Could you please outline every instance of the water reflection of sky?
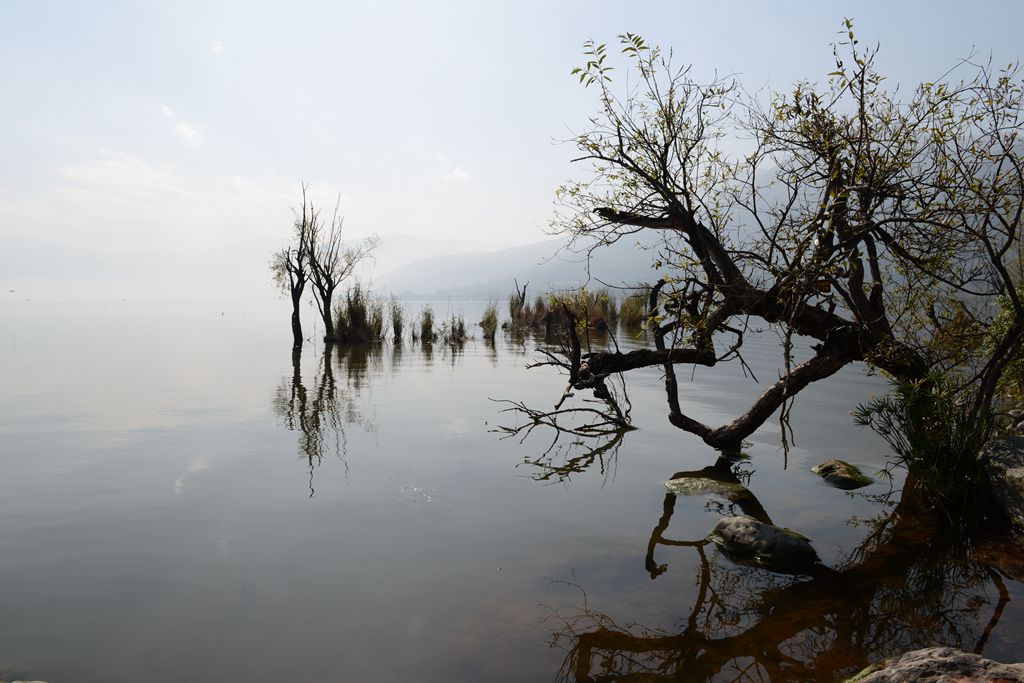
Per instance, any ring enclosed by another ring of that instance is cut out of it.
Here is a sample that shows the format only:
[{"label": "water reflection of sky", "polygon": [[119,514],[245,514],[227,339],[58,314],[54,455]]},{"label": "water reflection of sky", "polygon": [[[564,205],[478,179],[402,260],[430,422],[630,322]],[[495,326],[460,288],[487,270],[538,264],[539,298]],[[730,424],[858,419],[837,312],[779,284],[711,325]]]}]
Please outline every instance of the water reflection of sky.
[{"label": "water reflection of sky", "polygon": [[[437,345],[427,355],[417,346],[326,354],[318,344],[292,359],[284,305],[248,303],[223,310],[37,306],[0,310],[0,586],[0,672],[21,671],[46,680],[102,681],[207,679],[244,680],[551,680],[572,656],[581,668],[586,647],[591,675],[603,660],[609,676],[626,673],[622,664],[648,636],[674,638],[643,666],[677,666],[700,638],[726,638],[737,654],[724,673],[743,665],[744,642],[772,645],[757,627],[764,609],[792,613],[783,623],[797,629],[779,652],[802,662],[843,637],[822,629],[833,619],[891,619],[890,607],[924,620],[936,600],[946,600],[965,647],[973,647],[999,601],[998,587],[981,568],[918,549],[938,574],[896,552],[872,574],[852,573],[846,584],[803,583],[737,567],[699,542],[731,503],[718,497],[667,497],[663,482],[678,471],[700,469],[714,461],[706,446],[668,427],[657,369],[643,371],[628,385],[637,429],[581,472],[545,479],[545,468],[582,452],[574,443],[543,460],[551,435],[536,433],[521,444],[491,431],[505,419],[491,397],[548,407],[559,397],[565,379],[543,370],[526,371],[533,344],[473,341],[457,352]],[[885,384],[852,368],[801,396],[793,415],[796,443],[786,459],[778,448],[778,424],[768,424],[751,439],[745,481],[774,522],[809,535],[826,564],[839,569],[870,536],[882,508],[866,497],[825,488],[807,469],[825,457],[839,457],[875,470],[885,461],[882,443],[851,424],[845,412]],[[700,369],[682,392],[695,417],[715,423],[732,418],[759,389],[735,369]],[[1011,659],[1020,649],[1020,583],[1003,580],[1012,598],[985,644],[985,653]],[[841,601],[814,613],[814,591],[856,594],[850,587],[875,591],[876,608],[856,610]],[[747,357],[763,383],[774,379],[776,339],[762,338]],[[931,604],[922,593],[900,592],[901,581],[935,590]],[[882,558],[893,545],[877,541],[862,554]],[[593,630],[603,627],[613,636],[595,648]],[[701,636],[686,641],[695,607]],[[852,665],[859,653],[839,648]],[[651,580],[651,562],[665,568]]]}]

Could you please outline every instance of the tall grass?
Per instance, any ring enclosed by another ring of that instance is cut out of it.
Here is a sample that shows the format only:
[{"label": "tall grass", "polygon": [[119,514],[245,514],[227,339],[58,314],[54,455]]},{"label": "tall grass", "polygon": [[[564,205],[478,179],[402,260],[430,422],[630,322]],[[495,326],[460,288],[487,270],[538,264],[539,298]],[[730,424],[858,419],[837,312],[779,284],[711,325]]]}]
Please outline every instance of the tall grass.
[{"label": "tall grass", "polygon": [[532,305],[528,302],[521,302],[518,294],[513,293],[509,299],[509,309],[510,317],[506,324],[510,328],[529,328],[536,327],[546,322],[550,315],[548,301],[545,297],[538,295]]},{"label": "tall grass", "polygon": [[467,336],[464,318],[461,314],[452,314],[450,320],[446,321],[442,327],[442,339],[445,344],[450,345],[460,345],[466,342]]},{"label": "tall grass", "polygon": [[582,288],[574,291],[554,293],[546,297],[537,296],[532,305],[528,303],[521,303],[516,295],[510,296],[509,305],[511,315],[510,326],[515,328],[544,326],[548,332],[567,326],[569,318],[566,309],[577,322],[589,328],[601,331],[614,330],[619,320],[619,310],[614,295],[606,289],[592,290]]},{"label": "tall grass", "polygon": [[337,340],[342,343],[367,343],[381,341],[384,331],[384,303],[382,299],[370,295],[357,280],[346,292],[342,302],[335,310]]},{"label": "tall grass", "polygon": [[497,303],[492,301],[487,304],[479,324],[483,331],[484,340],[494,340],[498,326]]},{"label": "tall grass", "polygon": [[390,318],[394,344],[401,344],[404,329],[405,317],[405,313],[403,308],[395,295],[391,295],[389,302]]},{"label": "tall grass", "polygon": [[619,317],[621,325],[626,328],[633,330],[644,327],[646,324],[648,316],[647,303],[647,297],[642,294],[634,294],[626,297],[619,306]]},{"label": "tall grass", "polygon": [[421,313],[419,318],[418,333],[418,337],[420,341],[426,344],[432,343],[436,338],[434,315],[431,305],[427,304]]}]

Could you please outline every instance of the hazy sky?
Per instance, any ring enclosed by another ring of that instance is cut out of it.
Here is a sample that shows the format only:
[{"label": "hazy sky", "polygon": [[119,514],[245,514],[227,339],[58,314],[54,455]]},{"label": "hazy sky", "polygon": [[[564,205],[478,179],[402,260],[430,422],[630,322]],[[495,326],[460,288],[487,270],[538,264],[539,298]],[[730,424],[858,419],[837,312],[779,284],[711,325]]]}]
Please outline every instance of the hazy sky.
[{"label": "hazy sky", "polygon": [[1001,64],[1022,56],[1023,2],[730,2],[720,8],[697,2],[352,3],[348,2],[51,2],[0,0],[0,300],[186,297],[205,291],[224,297],[270,295],[266,265],[273,248],[286,240],[301,181],[311,182],[315,200],[331,205],[339,191],[351,235],[400,233],[435,240],[456,240],[494,248],[543,240],[555,187],[571,174],[572,146],[554,143],[582,127],[596,100],[569,75],[587,38],[610,42],[627,30],[674,50],[678,61],[694,63],[696,73],[738,72],[751,90],[767,84],[781,89],[798,78],[818,79],[831,70],[831,46],[844,16],[853,16],[861,40],[883,44],[878,65],[896,82],[932,80],[975,48]]}]

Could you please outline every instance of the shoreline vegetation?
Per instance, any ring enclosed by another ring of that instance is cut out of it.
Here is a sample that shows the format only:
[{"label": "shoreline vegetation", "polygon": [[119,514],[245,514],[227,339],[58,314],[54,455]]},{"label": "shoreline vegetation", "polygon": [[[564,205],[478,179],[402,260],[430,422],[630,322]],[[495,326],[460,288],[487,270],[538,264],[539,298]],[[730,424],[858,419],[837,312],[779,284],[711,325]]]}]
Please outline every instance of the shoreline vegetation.
[{"label": "shoreline vegetation", "polygon": [[651,323],[644,293],[636,293],[638,288],[627,288],[618,293],[607,288],[559,290],[538,295],[531,301],[523,301],[521,292],[507,295],[507,316],[501,317],[497,302],[492,300],[487,303],[479,321],[467,321],[462,311],[451,311],[439,322],[431,302],[417,306],[416,302],[405,303],[394,294],[385,295],[374,292],[356,279],[341,295],[339,303],[333,307],[333,334],[322,339],[325,344],[354,345],[384,343],[426,343],[459,344],[475,338],[470,330],[479,326],[482,340],[493,342],[499,330],[514,335],[542,332],[549,340],[566,333],[570,328],[601,334],[628,334],[635,337],[643,336]]}]

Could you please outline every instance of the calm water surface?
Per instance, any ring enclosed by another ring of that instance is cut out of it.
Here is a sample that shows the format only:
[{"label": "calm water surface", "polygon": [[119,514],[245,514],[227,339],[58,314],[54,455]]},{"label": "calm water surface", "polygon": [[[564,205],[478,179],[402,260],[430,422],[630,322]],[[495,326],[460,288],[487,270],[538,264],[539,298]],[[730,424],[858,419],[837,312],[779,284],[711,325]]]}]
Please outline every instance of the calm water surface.
[{"label": "calm water surface", "polygon": [[[885,385],[854,367],[801,395],[792,419],[797,443],[785,456],[775,423],[753,436],[748,460],[733,467],[756,499],[667,495],[663,482],[677,473],[712,466],[717,454],[668,425],[657,370],[636,374],[628,387],[638,430],[611,444],[562,439],[540,428],[522,442],[494,431],[518,420],[489,398],[519,400],[541,408],[557,401],[565,381],[550,370],[523,370],[536,357],[532,340],[471,341],[461,350],[410,346],[328,352],[314,344],[293,358],[284,302],[237,303],[220,307],[0,303],[0,680],[21,677],[76,683],[136,681],[479,681],[620,680],[643,673],[651,680],[831,680],[901,648],[947,643],[1005,660],[1021,658],[1023,586],[976,560],[982,552],[950,550],[933,529],[899,507],[900,522],[878,525],[893,508],[878,500],[890,487],[880,482],[854,495],[828,488],[807,470],[826,457],[843,458],[874,472],[885,464],[886,448],[870,433],[853,426],[845,413]],[[810,537],[829,570],[813,577],[790,577],[735,565],[702,539],[721,515],[754,509]],[[733,418],[761,389],[739,370],[680,372],[691,414],[714,424]],[[776,378],[777,341],[762,337],[748,357],[763,384]],[[480,305],[466,304],[448,307],[477,319]]]}]

